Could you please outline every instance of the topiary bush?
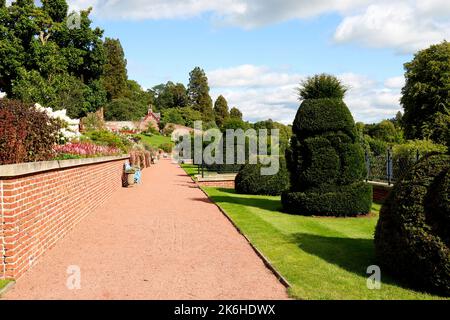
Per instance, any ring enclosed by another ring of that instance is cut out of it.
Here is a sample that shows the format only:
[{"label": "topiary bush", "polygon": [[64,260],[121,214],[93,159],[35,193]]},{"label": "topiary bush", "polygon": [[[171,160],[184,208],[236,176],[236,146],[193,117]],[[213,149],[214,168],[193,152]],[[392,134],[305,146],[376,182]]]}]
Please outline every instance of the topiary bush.
[{"label": "topiary bush", "polygon": [[286,163],[284,159],[280,159],[280,167],[279,172],[275,175],[269,175],[267,176],[261,175],[262,164],[248,164],[243,166],[236,177],[235,182],[235,186],[236,192],[241,194],[264,195],[279,195],[283,192],[289,189],[289,173],[286,167]]},{"label": "topiary bush", "polygon": [[416,288],[450,296],[450,155],[435,154],[426,157],[409,170],[396,185],[382,208],[379,221],[376,229],[375,242],[376,256],[381,267],[388,272]]},{"label": "topiary bush", "polygon": [[[358,135],[355,123],[349,110],[340,97],[345,93],[345,88],[339,90],[333,87],[339,80],[333,81],[326,76],[326,92],[320,92],[319,78],[311,78],[313,82],[307,92],[308,99],[304,100],[296,116],[293,126],[293,134],[290,147],[285,154],[290,174],[291,189],[281,195],[284,209],[291,214],[311,215],[353,216],[370,213],[372,198],[372,188],[363,182],[366,175],[366,168],[364,158],[364,152],[358,141]],[[322,98],[329,92],[331,98]]]},{"label": "topiary bush", "polygon": [[40,111],[32,104],[27,104],[22,102],[5,99],[0,99],[0,165],[21,163],[26,162],[44,161],[52,159],[55,155],[53,151],[53,146],[59,141],[59,132],[63,125],[61,121],[49,117],[46,112]]}]

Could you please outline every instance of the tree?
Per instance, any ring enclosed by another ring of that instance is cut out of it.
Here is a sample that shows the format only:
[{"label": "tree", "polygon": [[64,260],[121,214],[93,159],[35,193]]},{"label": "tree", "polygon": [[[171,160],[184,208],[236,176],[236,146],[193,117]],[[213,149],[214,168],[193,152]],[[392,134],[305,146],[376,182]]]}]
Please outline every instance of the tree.
[{"label": "tree", "polygon": [[205,73],[203,69],[196,67],[190,73],[190,78],[188,88],[188,95],[190,103],[194,110],[201,112],[203,116],[203,121],[213,121],[214,119],[212,100],[209,94],[210,89],[208,84],[208,80]]},{"label": "tree", "polygon": [[140,120],[146,111],[145,106],[127,98],[120,98],[114,100],[107,104],[105,108],[105,120],[110,121],[135,121]]},{"label": "tree", "polygon": [[102,41],[103,31],[97,28],[91,29],[90,10],[81,11],[81,21],[80,28],[70,29],[67,25],[67,2],[63,0],[43,0],[41,6],[36,6],[33,0],[21,0],[14,2],[9,6],[0,5],[0,91],[7,93],[8,97],[31,102],[38,102],[58,110],[66,106],[70,106],[69,114],[73,117],[80,117],[90,111],[94,111],[105,103],[105,92],[99,80],[103,72],[103,68],[106,58]]},{"label": "tree", "polygon": [[176,84],[170,81],[165,84],[161,84],[155,87],[151,90],[155,97],[155,106],[157,110],[161,111],[165,109],[174,108],[183,108],[188,106],[189,100],[185,86],[183,84],[179,83]]},{"label": "tree", "polygon": [[243,115],[241,111],[238,108],[234,107],[230,110],[230,118],[237,119],[243,120],[241,119],[243,119]]},{"label": "tree", "polygon": [[282,194],[283,207],[288,213],[304,215],[319,215],[352,216],[369,213],[372,205],[372,190],[371,186],[363,182],[366,175],[364,153],[358,141],[358,136],[354,120],[348,108],[341,98],[344,88],[335,87],[331,90],[327,83],[337,83],[337,79],[333,80],[327,76],[322,84],[315,76],[305,83],[299,91],[302,102],[294,121],[292,138],[290,147],[286,153],[286,158],[291,177],[291,190]]},{"label": "tree", "polygon": [[124,96],[124,92],[127,88],[127,82],[128,78],[126,66],[127,66],[127,63],[123,49],[119,40],[114,39],[106,38],[104,44],[107,59],[104,68],[104,74],[102,78],[102,82],[107,92],[109,101],[122,97]]},{"label": "tree", "polygon": [[43,8],[44,11],[48,13],[51,18],[56,22],[60,23],[64,21],[67,16],[68,10],[68,5],[66,1],[64,0],[42,0]]},{"label": "tree", "polygon": [[397,128],[394,123],[390,120],[384,120],[377,124],[369,125],[365,125],[365,133],[371,137],[385,142],[392,143],[401,143],[403,139],[403,133],[400,128]]},{"label": "tree", "polygon": [[214,108],[215,121],[218,127],[222,127],[224,123],[229,117],[230,116],[228,108],[228,104],[225,98],[221,95],[220,95],[217,99],[215,103]]},{"label": "tree", "polygon": [[445,41],[440,44],[434,45],[427,49],[418,52],[412,61],[405,64],[405,72],[406,84],[402,91],[403,96],[401,100],[404,110],[403,122],[406,138],[411,139],[417,139],[430,138],[438,143],[446,143],[446,134],[447,129],[450,125],[450,117],[446,118],[445,115],[450,116],[448,112],[450,105],[450,43]]}]

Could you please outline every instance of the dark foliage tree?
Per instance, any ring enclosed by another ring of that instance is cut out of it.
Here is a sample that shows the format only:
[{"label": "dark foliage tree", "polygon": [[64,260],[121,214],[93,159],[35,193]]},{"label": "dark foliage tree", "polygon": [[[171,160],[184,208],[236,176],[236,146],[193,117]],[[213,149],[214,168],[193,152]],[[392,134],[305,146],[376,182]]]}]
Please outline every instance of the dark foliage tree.
[{"label": "dark foliage tree", "polygon": [[210,121],[214,121],[213,106],[212,100],[209,94],[209,90],[210,90],[207,77],[203,69],[196,67],[190,72],[190,76],[188,88],[188,93],[190,104],[194,110],[201,112],[203,116],[203,121],[207,122]]},{"label": "dark foliage tree", "polygon": [[[0,6],[0,91],[7,93],[8,97],[20,99],[29,102],[37,102],[60,109],[70,101],[78,101],[69,112],[72,117],[80,117],[90,111],[95,111],[105,103],[105,91],[98,81],[102,74],[105,61],[105,54],[102,39],[103,31],[97,28],[91,29],[90,10],[82,11],[80,15],[80,28],[69,28],[67,21],[67,3],[63,0],[54,0],[42,1],[42,6],[36,6],[34,1],[21,0],[13,2],[10,6]],[[70,97],[72,90],[75,96]]]},{"label": "dark foliage tree", "polygon": [[187,94],[187,90],[183,84],[179,83],[176,84],[170,81],[165,84],[161,84],[157,86],[153,87],[152,92],[155,96],[155,100],[154,102],[156,110],[161,111],[166,109],[175,108],[183,108],[189,106],[189,99]]},{"label": "dark foliage tree", "polygon": [[110,121],[136,121],[141,119],[146,112],[146,106],[127,98],[120,98],[114,100],[107,104],[105,108],[105,120]]},{"label": "dark foliage tree", "polygon": [[444,41],[442,44],[434,45],[427,49],[418,52],[412,61],[405,64],[405,72],[406,84],[402,91],[403,95],[401,100],[404,110],[404,115],[402,121],[405,131],[406,138],[411,139],[419,139],[430,138],[434,141],[442,144],[447,142],[450,124],[450,43]]},{"label": "dark foliage tree", "polygon": [[218,127],[221,128],[226,120],[230,117],[229,112],[227,100],[221,95],[220,95],[215,102],[214,107],[214,111],[215,121]]},{"label": "dark foliage tree", "polygon": [[121,44],[119,40],[114,39],[106,38],[104,44],[107,59],[104,68],[104,74],[102,78],[102,82],[108,95],[108,100],[117,99],[124,96],[124,92],[127,88],[127,82],[128,78],[126,66],[127,66],[127,60],[126,62],[124,51]]},{"label": "dark foliage tree", "polygon": [[230,118],[235,119],[243,120],[241,119],[243,119],[243,115],[241,111],[238,108],[234,107],[230,110]]}]

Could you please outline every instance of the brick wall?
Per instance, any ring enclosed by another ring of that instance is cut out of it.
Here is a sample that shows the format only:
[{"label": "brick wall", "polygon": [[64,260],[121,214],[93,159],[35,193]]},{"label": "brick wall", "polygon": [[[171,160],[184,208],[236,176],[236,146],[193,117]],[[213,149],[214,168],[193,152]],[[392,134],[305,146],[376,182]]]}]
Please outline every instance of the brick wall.
[{"label": "brick wall", "polygon": [[54,246],[56,242],[67,234],[75,225],[96,208],[109,199],[112,194],[122,186],[123,159],[45,172],[18,177],[6,178],[0,178],[0,204],[1,214],[0,245],[1,255],[0,278],[17,279],[38,260],[44,252]]},{"label": "brick wall", "polygon": [[209,187],[226,188],[234,189],[235,187],[235,181],[233,180],[225,180],[223,181],[209,181],[197,182],[198,185],[201,186]]},{"label": "brick wall", "polygon": [[373,189],[373,200],[377,202],[382,203],[386,200],[390,193],[391,189],[391,188],[382,187],[376,186],[374,186]]}]

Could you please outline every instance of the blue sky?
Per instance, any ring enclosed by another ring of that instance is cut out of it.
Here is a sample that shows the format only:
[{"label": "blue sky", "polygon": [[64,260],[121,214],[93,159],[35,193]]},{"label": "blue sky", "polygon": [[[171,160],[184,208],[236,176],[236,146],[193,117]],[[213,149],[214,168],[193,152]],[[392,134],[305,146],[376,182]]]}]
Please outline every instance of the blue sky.
[{"label": "blue sky", "polygon": [[121,39],[128,61],[129,77],[138,81],[146,89],[169,80],[187,84],[189,71],[198,66],[204,68],[209,78],[212,98],[222,94],[228,99],[230,107],[235,105],[242,110],[246,119],[252,121],[270,118],[287,123],[291,122],[299,105],[294,88],[307,76],[323,72],[335,74],[350,88],[346,101],[358,121],[371,122],[394,116],[401,108],[398,102],[403,81],[403,63],[411,60],[414,52],[450,37],[450,2],[446,0],[415,1],[411,0],[388,1],[382,0],[280,0],[127,0],[70,0],[71,8],[76,10],[92,6],[94,24],[104,29],[106,36]]}]

